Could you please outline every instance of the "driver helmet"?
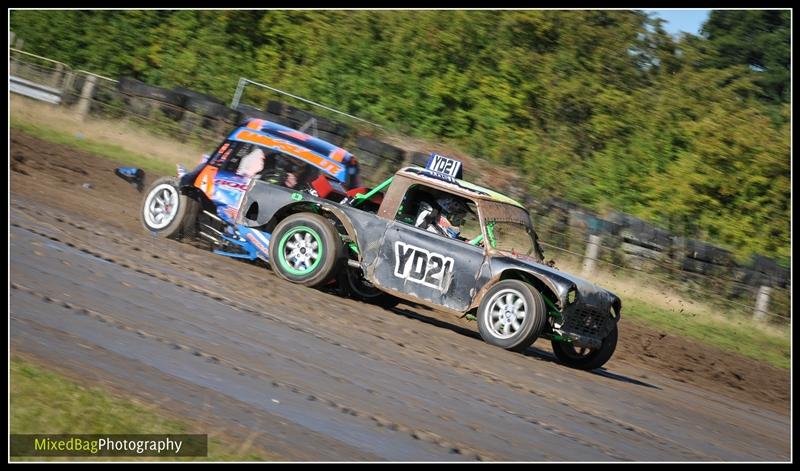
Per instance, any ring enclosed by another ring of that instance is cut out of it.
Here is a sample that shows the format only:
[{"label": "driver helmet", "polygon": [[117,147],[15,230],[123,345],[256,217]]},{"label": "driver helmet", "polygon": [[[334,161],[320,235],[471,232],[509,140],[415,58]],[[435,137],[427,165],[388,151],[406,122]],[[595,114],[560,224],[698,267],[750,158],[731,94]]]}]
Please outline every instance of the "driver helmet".
[{"label": "driver helmet", "polygon": [[468,206],[461,200],[457,198],[447,196],[436,199],[436,203],[440,212],[437,224],[450,238],[457,238],[460,234],[460,227],[464,222],[466,216],[469,211]]}]

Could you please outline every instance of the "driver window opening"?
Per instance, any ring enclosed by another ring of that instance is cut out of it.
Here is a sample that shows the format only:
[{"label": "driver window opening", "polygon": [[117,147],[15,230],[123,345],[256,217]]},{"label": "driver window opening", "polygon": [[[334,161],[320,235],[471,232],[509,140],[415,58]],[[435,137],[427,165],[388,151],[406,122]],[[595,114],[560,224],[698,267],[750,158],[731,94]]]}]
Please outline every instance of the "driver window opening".
[{"label": "driver window opening", "polygon": [[507,221],[489,220],[486,225],[486,230],[489,246],[493,249],[511,253],[515,255],[532,256],[536,256],[537,254],[534,238],[528,228],[523,224],[516,222]]},{"label": "driver window opening", "polygon": [[224,170],[231,171],[245,178],[255,178],[265,182],[299,190],[308,188],[311,182],[320,176],[321,171],[314,166],[297,158],[266,148],[253,144],[241,143],[224,164]]},{"label": "driver window opening", "polygon": [[410,186],[395,216],[395,220],[407,224],[423,229],[441,236],[462,241],[474,245],[482,246],[483,238],[476,206],[474,202],[466,198],[443,191],[422,185],[417,184]]}]

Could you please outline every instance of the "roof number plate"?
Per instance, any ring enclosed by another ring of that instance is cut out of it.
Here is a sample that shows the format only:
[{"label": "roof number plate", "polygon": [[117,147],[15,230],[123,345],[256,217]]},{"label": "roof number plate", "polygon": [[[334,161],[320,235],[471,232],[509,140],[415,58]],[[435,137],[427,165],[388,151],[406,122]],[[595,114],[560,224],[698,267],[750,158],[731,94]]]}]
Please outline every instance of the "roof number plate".
[{"label": "roof number plate", "polygon": [[434,153],[432,153],[426,166],[427,169],[450,176],[454,178],[462,178],[463,173],[462,168],[462,162]]}]

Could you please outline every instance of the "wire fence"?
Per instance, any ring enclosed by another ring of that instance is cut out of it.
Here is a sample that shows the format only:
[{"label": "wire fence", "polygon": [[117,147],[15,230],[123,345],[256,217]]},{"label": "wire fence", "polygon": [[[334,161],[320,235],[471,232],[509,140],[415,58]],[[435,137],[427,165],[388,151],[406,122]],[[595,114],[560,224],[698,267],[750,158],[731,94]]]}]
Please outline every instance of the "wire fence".
[{"label": "wire fence", "polygon": [[[655,267],[662,268],[668,271],[678,273],[684,276],[695,277],[700,277],[706,280],[716,281],[724,283],[744,283],[739,279],[697,273],[686,270],[682,270],[679,265],[679,261],[669,257],[669,253],[659,253],[660,258],[648,257],[639,257],[644,258]],[[555,234],[563,237],[570,241],[584,245],[589,243],[585,235],[579,236],[575,234],[556,230],[551,227],[546,227],[544,232],[551,235]],[[595,243],[598,247],[612,252],[620,250],[620,246],[613,246],[600,243]],[[539,219],[551,219],[555,220],[544,215],[538,214]],[[624,240],[624,237],[617,236],[617,240]],[[631,253],[629,255],[636,258],[638,255]],[[670,260],[670,264],[661,260]],[[600,240],[607,240],[607,238],[603,238]]]},{"label": "wire fence", "polygon": [[215,145],[219,139],[220,134],[230,130],[232,123],[190,111],[182,107],[152,99],[123,93],[117,87],[118,80],[81,70],[75,70],[62,63],[12,49],[9,64],[10,76],[55,89],[60,93],[60,105],[69,108],[74,108],[81,102],[85,84],[90,77],[94,78],[91,94],[85,98],[90,116],[97,118],[124,119],[135,122],[155,134],[167,137],[172,137],[182,142],[189,140]]},{"label": "wire fence", "polygon": [[[57,61],[12,49],[10,53],[9,75],[61,91],[60,105],[66,107],[78,107],[83,99],[88,107],[88,114],[94,118],[128,120],[156,135],[204,146],[210,150],[235,123],[228,120],[207,116],[176,105],[142,97],[133,96],[121,92],[115,79],[72,68]],[[592,260],[606,267],[641,277],[648,283],[659,283],[672,288],[691,299],[725,307],[745,315],[752,315],[760,291],[759,286],[749,285],[736,277],[696,273],[682,268],[680,258],[670,253],[675,247],[668,247],[660,252],[653,249],[651,256],[647,257],[625,251],[625,238],[619,235],[606,235],[598,245],[600,255],[592,257],[585,254],[589,232],[571,226],[566,218],[545,213],[539,203],[532,211],[543,246],[581,261]],[[790,289],[774,288],[769,300],[769,311],[762,313],[775,322],[784,323],[790,320],[791,304]],[[265,95],[262,90],[245,97],[242,86],[234,100],[238,104],[252,103],[256,106],[264,107]],[[93,86],[90,94],[86,97],[85,87],[90,79]]]},{"label": "wire fence", "polygon": [[[738,314],[752,315],[760,290],[760,284],[748,284],[740,279],[696,273],[682,268],[679,255],[662,254],[662,260],[644,257],[631,253],[625,253],[621,247],[605,244],[597,244],[607,258],[600,256],[590,257],[584,250],[588,243],[588,231],[582,231],[566,225],[574,232],[565,232],[546,225],[537,229],[542,240],[557,240],[560,244],[542,242],[543,246],[548,247],[563,254],[568,254],[581,261],[591,260],[608,267],[635,273],[646,278],[648,282],[658,282],[671,287],[684,294],[688,293],[692,299],[708,302],[736,310]],[[789,289],[777,287],[774,280],[767,279],[765,283],[773,286],[769,302],[770,312],[765,314],[771,317],[785,321],[790,320],[791,302],[791,294]],[[645,269],[618,263],[636,259],[650,269]],[[737,268],[720,266],[719,269],[731,270]],[[616,236],[619,243],[623,238]],[[549,219],[545,216],[539,219]],[[613,238],[609,236],[603,239]]]},{"label": "wire fence", "polygon": [[9,48],[9,75],[23,78],[42,85],[54,88],[63,88],[69,85],[69,73],[72,69],[67,64],[47,58],[15,49]]},{"label": "wire fence", "polygon": [[[658,281],[670,286],[702,295],[704,297],[709,297],[717,300],[724,305],[731,307],[744,313],[750,312],[753,308],[753,304],[745,304],[733,301],[719,294],[685,285],[680,285],[675,280],[658,276],[645,270],[620,265],[598,258],[585,256],[585,254],[578,253],[546,242],[540,242],[543,246],[551,248],[560,252],[569,254],[574,256],[581,260],[590,259],[617,269],[643,274],[653,281]],[[786,320],[791,317],[777,313],[766,312],[765,315],[776,318]]]},{"label": "wire fence", "polygon": [[234,97],[231,103],[231,108],[236,109],[238,106],[247,85],[251,85],[265,89],[284,97],[291,98],[295,100],[336,114],[368,125],[383,129],[381,125],[352,115],[325,105],[303,98],[280,89],[245,78],[241,77],[238,84]]}]

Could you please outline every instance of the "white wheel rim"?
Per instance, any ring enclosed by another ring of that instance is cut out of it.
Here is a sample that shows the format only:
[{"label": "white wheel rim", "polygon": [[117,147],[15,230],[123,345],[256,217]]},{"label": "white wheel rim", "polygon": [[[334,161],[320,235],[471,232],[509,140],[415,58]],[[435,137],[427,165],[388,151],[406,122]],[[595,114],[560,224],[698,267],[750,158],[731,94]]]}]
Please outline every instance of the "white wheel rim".
[{"label": "white wheel rim", "polygon": [[177,189],[172,185],[165,183],[157,186],[149,193],[146,199],[144,207],[144,217],[145,221],[149,227],[155,230],[159,230],[169,225],[174,219],[177,213],[179,201]]},{"label": "white wheel rim", "polygon": [[293,234],[293,238],[288,240],[285,245],[284,252],[284,257],[292,266],[295,270],[302,271],[306,271],[316,262],[319,257],[319,244],[313,238],[310,232],[300,231]]},{"label": "white wheel rim", "polygon": [[528,310],[528,305],[523,295],[518,290],[507,288],[499,291],[492,296],[487,304],[485,315],[483,316],[484,326],[489,333],[494,337],[500,339],[507,339],[516,335],[522,328],[526,319]]}]

